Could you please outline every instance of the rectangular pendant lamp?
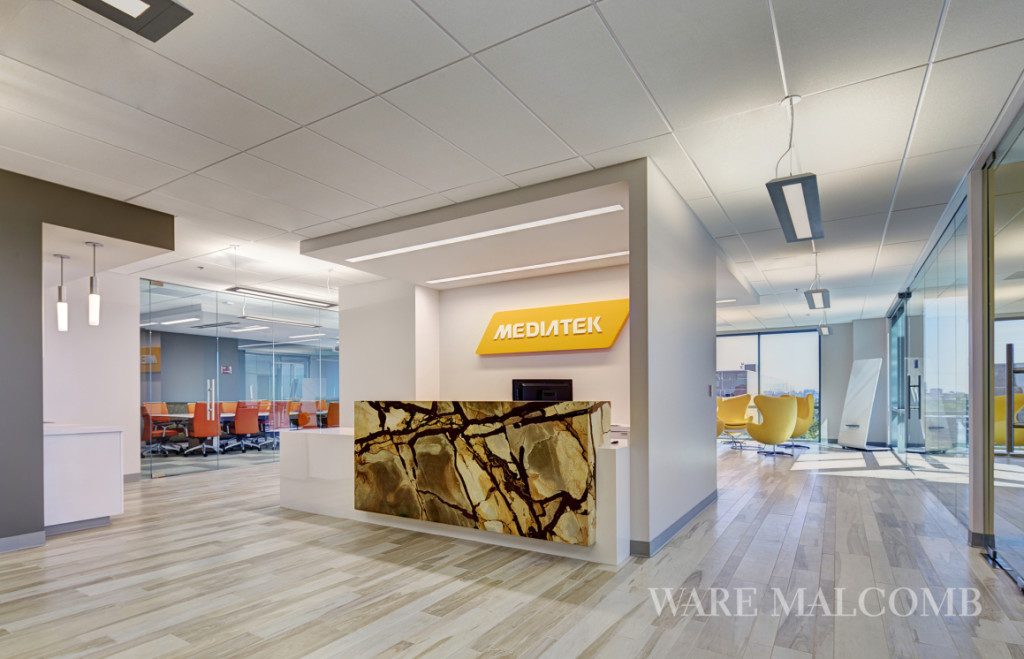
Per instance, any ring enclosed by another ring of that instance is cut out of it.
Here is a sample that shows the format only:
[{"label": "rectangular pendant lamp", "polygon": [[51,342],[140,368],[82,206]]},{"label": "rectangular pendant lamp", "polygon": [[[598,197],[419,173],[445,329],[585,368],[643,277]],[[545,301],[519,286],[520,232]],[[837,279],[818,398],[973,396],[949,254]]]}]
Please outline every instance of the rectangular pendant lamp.
[{"label": "rectangular pendant lamp", "polygon": [[819,332],[821,336],[829,336],[831,333],[831,329],[828,325],[824,325],[819,327]]},{"label": "rectangular pendant lamp", "polygon": [[812,289],[804,292],[805,297],[809,308],[813,310],[830,308],[830,297],[828,289]]},{"label": "rectangular pendant lamp", "polygon": [[815,239],[820,239],[824,237],[819,195],[815,175],[807,173],[788,177],[773,179],[766,184],[769,194],[787,241],[792,242]]}]

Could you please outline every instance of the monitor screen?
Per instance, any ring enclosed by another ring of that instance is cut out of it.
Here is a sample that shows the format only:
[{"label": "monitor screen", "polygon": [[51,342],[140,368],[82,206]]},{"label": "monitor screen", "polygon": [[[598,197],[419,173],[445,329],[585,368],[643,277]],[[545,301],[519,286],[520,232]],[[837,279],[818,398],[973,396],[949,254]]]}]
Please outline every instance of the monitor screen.
[{"label": "monitor screen", "polygon": [[513,401],[573,401],[572,379],[513,379]]}]

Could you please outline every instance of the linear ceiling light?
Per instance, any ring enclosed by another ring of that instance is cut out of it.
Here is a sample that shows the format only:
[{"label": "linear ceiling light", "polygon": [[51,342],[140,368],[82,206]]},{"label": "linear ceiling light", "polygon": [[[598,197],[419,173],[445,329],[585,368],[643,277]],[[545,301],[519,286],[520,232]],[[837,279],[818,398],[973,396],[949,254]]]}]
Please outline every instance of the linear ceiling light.
[{"label": "linear ceiling light", "polygon": [[731,299],[720,299],[716,300],[716,304],[720,304],[733,303],[737,302],[737,299],[733,298],[729,298]]},{"label": "linear ceiling light", "polygon": [[296,335],[288,337],[291,339],[300,339],[318,337],[326,336],[326,333],[314,333],[310,334]]},{"label": "linear ceiling light", "polygon": [[774,179],[766,184],[769,194],[787,241],[792,242],[814,239],[820,239],[824,237],[819,195],[815,174],[800,174],[795,176]]},{"label": "linear ceiling light", "polygon": [[283,302],[292,303],[326,309],[336,306],[336,303],[299,297],[286,294],[266,291],[244,287],[234,286],[225,290],[246,296],[250,296]]},{"label": "linear ceiling light", "polygon": [[179,319],[170,321],[166,321],[160,322],[160,325],[170,325],[183,324],[183,323],[199,321],[201,319],[198,317],[188,317],[190,318]]},{"label": "linear ceiling light", "polygon": [[269,326],[252,326],[244,328],[230,330],[236,334],[237,333],[254,331],[261,330],[269,329]]},{"label": "linear ceiling light", "polygon": [[804,292],[805,297],[809,308],[813,310],[830,308],[830,295],[828,289],[812,289]]},{"label": "linear ceiling light", "polygon": [[427,281],[428,284],[436,284],[511,273],[552,267],[612,258],[628,255],[629,250],[617,252],[539,264],[472,274],[445,278]]},{"label": "linear ceiling light", "polygon": [[279,318],[250,315],[241,315],[240,318],[253,321],[269,323],[282,324],[313,328],[319,328],[322,326],[312,323],[308,323]]},{"label": "linear ceiling light", "polygon": [[191,11],[173,0],[73,0],[77,3],[153,42],[157,41],[193,15]]},{"label": "linear ceiling light", "polygon": [[360,262],[452,244],[525,230],[609,213],[623,210],[623,206],[617,204],[609,206],[574,213],[496,229],[404,247],[347,259],[348,262]]},{"label": "linear ceiling light", "polygon": [[[824,237],[821,211],[816,176],[811,173],[793,175],[793,142],[795,113],[794,106],[801,100],[800,96],[790,95],[782,99],[781,105],[788,108],[789,122],[789,135],[788,148],[777,161],[775,171],[776,178],[766,184],[767,189],[787,242],[796,242],[805,240],[820,239]],[[790,172],[788,177],[779,178],[779,166],[788,153],[790,157]]]}]

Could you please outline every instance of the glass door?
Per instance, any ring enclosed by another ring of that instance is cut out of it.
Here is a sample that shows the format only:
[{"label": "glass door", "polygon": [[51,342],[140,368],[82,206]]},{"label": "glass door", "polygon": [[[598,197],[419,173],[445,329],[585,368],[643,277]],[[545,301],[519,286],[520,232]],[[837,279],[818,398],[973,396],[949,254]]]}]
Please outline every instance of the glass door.
[{"label": "glass door", "polygon": [[[890,409],[889,446],[896,452],[897,456],[905,456],[907,443],[907,424],[911,411],[910,404],[913,382],[908,378],[907,359],[907,322],[905,301],[909,294],[902,292],[896,307],[889,315],[889,396]],[[918,399],[918,414],[920,408]]]}]

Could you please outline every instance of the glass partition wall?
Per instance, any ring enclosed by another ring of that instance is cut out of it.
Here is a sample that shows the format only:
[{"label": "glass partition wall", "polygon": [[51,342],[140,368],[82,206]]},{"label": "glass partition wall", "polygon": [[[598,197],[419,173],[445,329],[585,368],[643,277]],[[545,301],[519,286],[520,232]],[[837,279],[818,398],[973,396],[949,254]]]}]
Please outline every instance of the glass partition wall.
[{"label": "glass partition wall", "polygon": [[338,402],[337,310],[225,292],[214,292],[162,282],[141,280],[142,407],[143,439],[143,477],[158,477],[237,466],[250,466],[278,460],[278,433],[284,429],[326,425],[331,404]]},{"label": "glass partition wall", "polygon": [[997,150],[993,165],[986,173],[986,222],[991,240],[991,283],[990,330],[992,362],[989,377],[993,389],[990,409],[993,415],[993,424],[989,429],[992,440],[986,455],[993,461],[991,488],[985,487],[991,498],[986,507],[992,534],[985,539],[990,553],[1023,586],[1021,576],[1024,572],[1024,475],[1024,421],[1021,413],[1024,408],[1024,136],[1024,116],[1016,123]]}]

